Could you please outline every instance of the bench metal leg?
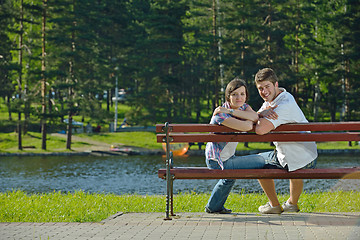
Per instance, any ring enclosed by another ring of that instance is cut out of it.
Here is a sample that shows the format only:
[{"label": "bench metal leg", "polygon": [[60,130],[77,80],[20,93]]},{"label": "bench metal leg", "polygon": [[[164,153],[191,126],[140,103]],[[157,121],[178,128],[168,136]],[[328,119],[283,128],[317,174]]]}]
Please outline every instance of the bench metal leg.
[{"label": "bench metal leg", "polygon": [[166,180],[167,187],[166,200],[166,215],[165,220],[169,220],[173,219],[170,216],[170,212],[171,210],[171,215],[173,215],[173,192],[172,188],[173,186],[173,182],[172,177],[170,173],[171,165],[171,160],[172,156],[171,155],[169,160],[168,158],[166,161],[167,168]]},{"label": "bench metal leg", "polygon": [[174,214],[174,210],[172,209],[174,209],[173,202],[174,204],[173,193],[173,188],[174,176],[171,176],[170,191],[171,200],[170,204],[171,208],[171,216],[176,216],[176,214]]},{"label": "bench metal leg", "polygon": [[169,212],[170,205],[169,207],[170,198],[168,188],[167,188],[166,203],[166,215],[164,220],[171,220]]},{"label": "bench metal leg", "polygon": [[[176,216],[176,214],[174,214],[174,205],[173,184],[175,179],[173,175],[170,174],[170,169],[172,168],[172,153],[171,151],[169,164],[170,166],[169,173],[166,177],[167,183],[167,201],[166,212],[166,216],[165,220],[171,220],[171,217],[168,216]],[[168,176],[170,177],[168,178],[167,176]]]},{"label": "bench metal leg", "polygon": [[170,216],[170,203],[171,205],[171,214],[173,214],[173,210],[172,203],[173,205],[172,194],[172,177],[170,173],[170,169],[172,168],[172,153],[170,150],[170,141],[169,132],[170,130],[168,124],[166,122],[164,130],[166,134],[166,179],[167,185],[166,204],[166,215],[164,220],[169,220],[173,219]]}]

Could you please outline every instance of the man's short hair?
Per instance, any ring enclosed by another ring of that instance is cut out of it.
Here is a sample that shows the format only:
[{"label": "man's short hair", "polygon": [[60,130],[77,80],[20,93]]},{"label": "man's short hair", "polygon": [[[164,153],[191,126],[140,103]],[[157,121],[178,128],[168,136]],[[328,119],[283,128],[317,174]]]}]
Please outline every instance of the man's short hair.
[{"label": "man's short hair", "polygon": [[273,83],[274,85],[277,81],[278,83],[278,79],[277,76],[273,70],[274,69],[268,68],[263,68],[258,71],[255,76],[255,83],[257,83],[265,81],[269,81]]}]

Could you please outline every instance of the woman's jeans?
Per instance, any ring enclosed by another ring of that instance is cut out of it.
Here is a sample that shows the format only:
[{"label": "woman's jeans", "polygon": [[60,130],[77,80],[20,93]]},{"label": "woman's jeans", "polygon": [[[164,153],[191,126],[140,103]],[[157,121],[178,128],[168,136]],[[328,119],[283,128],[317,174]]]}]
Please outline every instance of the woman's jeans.
[{"label": "woman's jeans", "polygon": [[[229,159],[224,162],[224,169],[260,169],[265,167],[266,161],[265,159],[269,157],[269,154],[274,154],[274,150],[269,152],[242,156],[233,156]],[[206,208],[213,212],[221,211],[224,207],[224,205],[232,188],[235,183],[236,179],[220,179],[213,189],[211,196],[206,206]],[[221,169],[217,161],[213,160],[206,159],[206,164],[209,169]]]}]

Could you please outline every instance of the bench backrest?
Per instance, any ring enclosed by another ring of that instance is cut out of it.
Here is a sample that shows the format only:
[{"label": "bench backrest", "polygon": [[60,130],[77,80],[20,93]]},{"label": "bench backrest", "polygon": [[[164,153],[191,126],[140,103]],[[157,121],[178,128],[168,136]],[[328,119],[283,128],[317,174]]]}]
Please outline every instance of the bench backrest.
[{"label": "bench backrest", "polygon": [[[342,141],[360,141],[360,122],[356,121],[357,122],[331,122],[327,123],[323,122],[285,124],[280,126],[269,133],[264,135],[258,135],[253,132],[235,132],[235,130],[224,126],[209,124],[156,124],[156,133],[163,133],[157,135],[157,142],[166,142],[166,135],[168,135],[169,142],[252,142],[291,141]],[[303,132],[305,131],[312,131],[310,132]]]}]

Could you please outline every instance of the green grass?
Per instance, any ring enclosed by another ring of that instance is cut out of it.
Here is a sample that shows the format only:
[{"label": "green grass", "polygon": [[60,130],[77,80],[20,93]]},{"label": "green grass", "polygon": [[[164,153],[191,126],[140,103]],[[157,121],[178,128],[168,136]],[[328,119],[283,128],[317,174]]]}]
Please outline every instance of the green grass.
[{"label": "green grass", "polygon": [[110,133],[90,134],[91,135],[83,134],[79,134],[76,136],[92,139],[90,140],[97,141],[107,143],[111,145],[116,145],[120,143],[129,146],[133,146],[151,149],[161,149],[162,147],[161,143],[157,143],[156,140],[156,134],[153,132],[118,132],[114,133]]},{"label": "green grass", "polygon": [[[32,146],[36,148],[27,148],[21,151],[18,150],[18,137],[16,133],[0,133],[0,152],[14,153],[19,152],[57,152],[72,151],[70,150],[66,150],[66,138],[57,137],[55,136],[47,135],[47,150],[45,151],[41,150],[41,146],[42,142],[41,137],[41,133],[29,132],[27,134],[23,135],[22,140],[23,140],[22,145],[26,147],[27,146]],[[83,134],[77,134],[74,136],[78,136],[83,139],[87,139],[90,141],[96,141],[106,143],[110,145],[115,145],[124,144],[128,146],[132,146],[145,148],[150,149],[161,149],[162,147],[161,143],[156,143],[156,137],[155,133],[151,132],[118,132],[116,133],[109,133],[89,134],[91,135]],[[78,141],[72,138],[72,149],[87,147],[90,149],[90,143],[82,140]]]},{"label": "green grass", "polygon": [[[318,142],[317,145],[318,149],[360,149],[360,145],[356,142],[352,141],[352,146],[349,146],[349,142],[345,142],[344,141],[340,142]],[[237,150],[255,150],[272,149],[276,148],[274,146],[270,146],[270,143],[264,143],[250,142],[249,144],[248,142],[248,147],[244,147],[244,145],[243,143],[239,143],[237,147]]]},{"label": "green grass", "polygon": [[[90,193],[80,191],[64,193],[60,192],[33,194],[28,194],[19,190],[0,193],[0,222],[99,222],[118,212],[165,212],[165,196],[151,195],[118,195],[112,194]],[[360,212],[360,192],[342,192],[329,192],[305,193],[301,195],[299,206],[302,212]],[[265,194],[243,194],[231,193],[226,203],[226,207],[231,209],[235,212],[258,212],[257,207],[267,201]],[[210,194],[181,193],[174,196],[174,212],[202,212]],[[279,201],[285,201],[288,197],[288,195],[279,195]]]},{"label": "green grass", "polygon": [[[156,134],[153,132],[117,132],[115,133],[83,134],[74,134],[85,140],[76,141],[73,137],[72,142],[72,148],[74,149],[78,147],[90,147],[90,144],[85,141],[87,139],[90,141],[94,141],[106,143],[110,145],[116,145],[125,144],[123,145],[152,149],[162,149],[162,144],[156,142]],[[71,151],[66,149],[66,138],[61,138],[47,134],[47,150],[45,151],[41,150],[41,133],[29,132],[23,136],[23,146],[33,146],[36,148],[28,148],[21,151],[17,150],[18,144],[17,134],[13,132],[14,133],[0,133],[0,152],[6,152],[10,153],[21,152],[58,152]],[[348,142],[322,142],[317,144],[318,149],[360,149],[360,145],[356,142],[352,142],[352,146],[349,146]],[[254,143],[248,143],[248,147],[245,147],[243,143],[238,144],[237,150],[258,150],[273,149],[274,147],[270,146],[270,143]],[[197,149],[197,147],[193,147],[192,149]]]},{"label": "green grass", "polygon": [[[0,133],[0,152],[7,152],[11,153],[20,152],[56,152],[71,151],[66,149],[66,139],[54,136],[47,135],[47,150],[45,151],[41,150],[41,146],[42,142],[41,137],[41,133],[29,132],[22,136],[22,146],[27,150],[19,151],[18,148],[18,137],[17,133],[11,132],[13,133]],[[89,144],[85,142],[77,141],[72,141],[72,147],[80,147],[89,146]],[[32,147],[30,148],[26,148],[27,147]]]},{"label": "green grass", "polygon": [[360,149],[360,146],[358,142],[354,142],[353,140],[352,145],[353,146],[349,146],[349,142],[325,142],[317,143],[318,149]]}]

